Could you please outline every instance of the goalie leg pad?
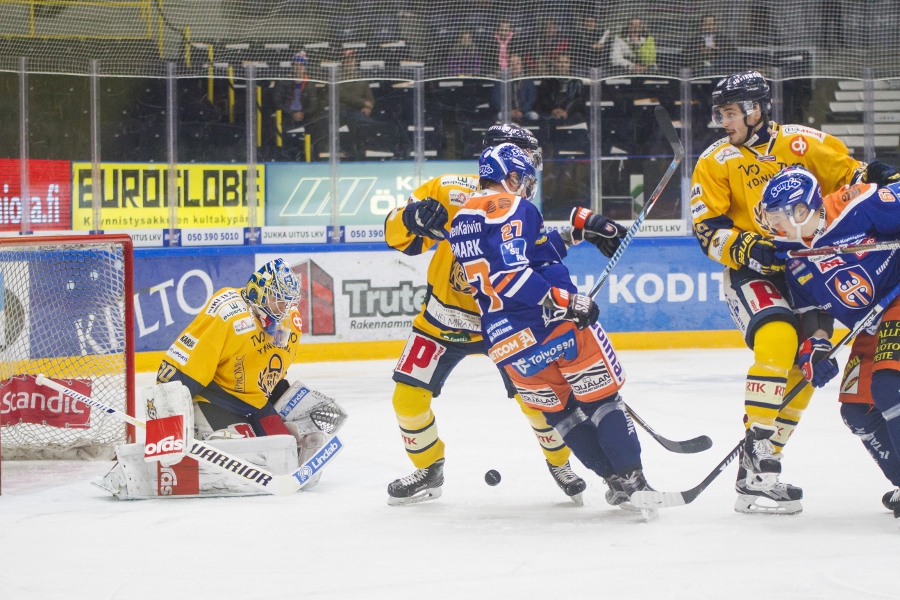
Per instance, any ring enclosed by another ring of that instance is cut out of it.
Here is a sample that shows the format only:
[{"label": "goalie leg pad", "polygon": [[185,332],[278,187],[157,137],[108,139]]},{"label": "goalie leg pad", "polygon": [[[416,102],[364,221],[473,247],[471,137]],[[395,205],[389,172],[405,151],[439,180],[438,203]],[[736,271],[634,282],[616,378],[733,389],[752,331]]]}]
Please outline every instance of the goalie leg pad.
[{"label": "goalie leg pad", "polygon": [[[235,477],[189,457],[174,465],[168,467],[155,463],[143,462],[143,444],[128,444],[117,446],[118,464],[96,485],[122,500],[176,497],[207,497],[265,495],[258,488]],[[269,436],[253,438],[209,441],[210,445],[236,457],[259,466],[275,475],[290,474],[299,467],[296,440],[291,436]]]},{"label": "goalie leg pad", "polygon": [[194,413],[191,395],[187,387],[179,382],[169,382],[142,389],[142,396],[145,402],[148,417],[144,458],[147,461],[159,461],[165,466],[170,466],[181,461],[188,451],[193,442],[194,428]]}]

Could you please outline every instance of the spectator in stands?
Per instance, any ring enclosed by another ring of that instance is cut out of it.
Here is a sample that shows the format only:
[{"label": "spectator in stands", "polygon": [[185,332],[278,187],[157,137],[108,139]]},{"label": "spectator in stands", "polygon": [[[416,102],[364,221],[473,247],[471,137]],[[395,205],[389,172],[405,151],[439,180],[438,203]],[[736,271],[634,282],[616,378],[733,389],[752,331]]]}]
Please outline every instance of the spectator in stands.
[{"label": "spectator in stands", "polygon": [[[533,80],[524,78],[524,69],[522,57],[517,54],[511,54],[509,58],[509,75],[511,80],[509,84],[509,93],[510,103],[509,120],[520,125],[524,121],[536,122],[539,117],[535,109],[537,97],[537,89]],[[492,106],[498,113],[497,120],[502,122],[502,86],[499,84],[494,87],[492,102]]]},{"label": "spectator in stands", "polygon": [[636,73],[643,73],[656,66],[656,46],[654,37],[645,33],[641,19],[637,17],[632,17],[622,34],[615,36],[610,59],[612,66],[621,72]]},{"label": "spectator in stands", "polygon": [[541,113],[549,116],[551,126],[566,123],[583,122],[586,117],[586,105],[584,95],[584,84],[581,78],[565,78],[571,75],[571,60],[569,54],[559,54],[554,73],[563,78],[550,78],[543,80],[538,92],[538,106]]},{"label": "spectator in stands", "polygon": [[544,21],[543,28],[543,33],[541,38],[536,45],[536,54],[533,58],[533,64],[529,65],[534,72],[544,74],[550,73],[557,64],[558,58],[561,54],[568,54],[570,42],[567,38],[560,33],[559,27],[555,19],[549,18]]},{"label": "spectator in stands", "polygon": [[734,49],[727,38],[718,30],[715,15],[704,15],[701,20],[699,29],[693,38],[688,50],[690,62],[701,71],[712,72],[719,70],[728,70],[732,69],[734,54]]},{"label": "spectator in stands", "polygon": [[301,52],[292,58],[292,80],[282,80],[275,83],[274,98],[277,109],[282,111],[282,125],[285,132],[301,126],[307,120],[317,114],[321,109],[315,86],[309,82],[307,71],[308,60],[305,52]]},{"label": "spectator in stands", "polygon": [[611,42],[609,28],[601,31],[594,16],[586,15],[582,18],[579,28],[573,37],[573,45],[572,52],[576,73],[586,75],[590,74],[590,68],[608,68]]},{"label": "spectator in stands", "polygon": [[352,160],[361,160],[365,156],[364,139],[374,124],[371,114],[374,107],[374,96],[368,81],[356,79],[360,77],[356,52],[351,49],[345,49],[342,54],[341,71],[340,75],[343,80],[338,89],[339,99],[340,123],[348,127],[350,131],[349,145],[342,145],[342,151],[346,152]]},{"label": "spectator in stands", "polygon": [[481,64],[482,58],[481,53],[476,47],[473,40],[473,34],[469,31],[464,31],[460,33],[458,43],[450,59],[448,65],[451,76],[478,76],[481,72]]},{"label": "spectator in stands", "polygon": [[301,159],[301,151],[305,156],[305,135],[309,134],[316,138],[310,127],[314,122],[320,120],[324,106],[320,94],[314,83],[310,82],[307,73],[308,58],[303,51],[293,57],[291,62],[292,79],[272,82],[274,87],[273,98],[277,110],[281,113],[279,134],[282,136],[284,153],[292,160]]},{"label": "spectator in stands", "polygon": [[358,63],[355,50],[351,49],[345,49],[342,54],[341,71],[340,75],[343,82],[339,84],[339,103],[342,122],[370,122],[372,110],[374,106],[374,96],[369,85],[368,81],[357,79],[359,75]]},{"label": "spectator in stands", "polygon": [[517,33],[512,28],[510,19],[506,18],[501,18],[498,23],[495,32],[488,38],[487,43],[486,54],[488,58],[487,63],[487,73],[498,74],[504,69],[509,69],[509,56],[514,53],[518,43]]}]

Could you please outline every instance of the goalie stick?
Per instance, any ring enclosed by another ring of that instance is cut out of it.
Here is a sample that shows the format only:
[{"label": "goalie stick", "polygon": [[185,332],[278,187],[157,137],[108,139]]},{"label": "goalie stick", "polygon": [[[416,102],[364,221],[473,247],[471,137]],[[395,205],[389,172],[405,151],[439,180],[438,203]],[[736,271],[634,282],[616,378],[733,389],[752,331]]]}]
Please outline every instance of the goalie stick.
[{"label": "goalie stick", "polygon": [[[717,478],[720,473],[739,455],[744,442],[742,439],[729,453],[697,486],[681,492],[639,491],[633,493],[630,500],[633,505],[639,508],[664,508],[684,505],[690,503]],[[864,329],[868,327],[877,320],[888,305],[900,295],[900,286],[897,286],[883,298],[855,325],[853,329],[840,340],[828,353],[822,360],[826,360],[834,358],[839,350]],[[805,387],[809,382],[803,379],[794,386],[785,396],[779,407],[779,411],[786,407]]]},{"label": "goalie stick", "polygon": [[631,407],[625,404],[625,408],[632,418],[649,434],[666,449],[675,453],[698,453],[709,449],[712,445],[712,441],[708,436],[704,435],[684,441],[676,441],[670,440],[659,434],[655,431],[642,419],[637,415]]},{"label": "goalie stick", "polygon": [[[229,474],[265,492],[280,496],[290,495],[301,489],[344,447],[338,436],[331,436],[317,453],[292,473],[284,475],[275,475],[254,464],[226,453],[199,440],[194,440],[188,453],[190,457],[215,469]],[[142,429],[146,429],[146,423],[102,402],[73,390],[41,374],[37,374],[35,383],[55,390],[87,405]]]},{"label": "goalie stick", "polygon": [[660,105],[655,108],[655,116],[657,121],[672,149],[674,156],[672,161],[640,213],[622,240],[620,245],[608,262],[604,270],[588,295],[594,298],[609,276],[614,267],[621,258],[625,250],[636,235],[646,217],[674,174],[684,156],[684,149],[679,138],[672,121],[665,109]]},{"label": "goalie stick", "polygon": [[882,241],[870,243],[864,243],[852,245],[830,246],[806,249],[792,250],[785,253],[786,257],[802,257],[829,256],[839,254],[848,254],[875,251],[897,250],[900,249],[900,240],[895,241]]}]

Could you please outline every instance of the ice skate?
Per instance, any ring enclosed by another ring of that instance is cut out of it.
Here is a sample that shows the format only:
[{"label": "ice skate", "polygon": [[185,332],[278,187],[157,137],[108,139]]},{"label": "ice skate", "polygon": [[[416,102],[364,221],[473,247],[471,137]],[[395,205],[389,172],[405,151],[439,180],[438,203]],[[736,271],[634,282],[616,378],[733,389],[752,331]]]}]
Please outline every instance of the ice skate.
[{"label": "ice skate", "polygon": [[776,476],[775,484],[766,490],[751,486],[748,482],[753,476],[748,477],[748,473],[742,464],[738,472],[738,476],[735,487],[738,495],[734,508],[736,512],[747,514],[765,514],[792,515],[802,513],[802,505],[800,501],[803,496],[802,489],[796,486],[778,481]]},{"label": "ice skate", "polygon": [[418,469],[410,475],[396,480],[388,485],[388,505],[405,505],[429,501],[439,498],[442,492],[444,459],[440,459],[424,469]]},{"label": "ice skate", "polygon": [[563,465],[558,467],[547,461],[547,464],[550,472],[557,484],[572,501],[579,506],[583,506],[583,493],[586,488],[586,482],[574,472],[568,461]]},{"label": "ice skate", "polygon": [[629,500],[629,495],[625,491],[622,485],[621,478],[617,475],[613,475],[605,479],[605,481],[609,489],[605,492],[605,498],[608,504],[612,506],[617,506],[622,509],[628,511],[638,512],[640,509],[633,506]]},{"label": "ice skate", "polygon": [[774,454],[774,447],[770,439],[775,432],[775,428],[761,425],[754,423],[746,432],[744,445],[741,452],[741,468],[747,471],[746,485],[748,489],[765,491],[775,486],[778,481],[778,476],[781,472],[781,465],[779,459]]},{"label": "ice skate", "polygon": [[[634,492],[644,490],[651,491],[655,491],[648,483],[641,469],[636,469],[627,475],[622,477],[618,478],[622,488],[629,498]],[[654,507],[651,508],[643,508],[639,509],[645,521],[651,521],[658,517],[658,509]]]},{"label": "ice skate", "polygon": [[883,505],[889,510],[893,512],[895,518],[900,518],[900,487],[884,494],[882,501]]}]

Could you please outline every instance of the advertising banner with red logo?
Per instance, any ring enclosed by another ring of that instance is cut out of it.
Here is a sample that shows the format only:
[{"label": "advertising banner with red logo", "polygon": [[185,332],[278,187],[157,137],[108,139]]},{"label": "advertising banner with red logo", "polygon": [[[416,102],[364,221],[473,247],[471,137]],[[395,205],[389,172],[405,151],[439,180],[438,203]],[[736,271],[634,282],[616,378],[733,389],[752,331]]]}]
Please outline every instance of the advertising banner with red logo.
[{"label": "advertising banner with red logo", "polygon": [[[82,403],[61,394],[47,387],[38,385],[31,374],[0,381],[0,427],[21,423],[44,425],[61,428],[86,429],[90,427],[90,408]],[[91,380],[76,380],[52,379],[86,396],[91,396]]]},{"label": "advertising banner with red logo", "polygon": [[[32,230],[68,230],[72,229],[71,180],[71,163],[67,161],[33,159],[29,161],[28,173],[30,204],[29,216]],[[0,231],[17,231],[21,229],[23,213],[23,204],[20,194],[20,176],[21,162],[17,159],[0,159]]]}]

